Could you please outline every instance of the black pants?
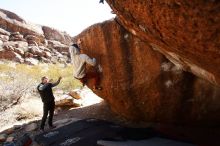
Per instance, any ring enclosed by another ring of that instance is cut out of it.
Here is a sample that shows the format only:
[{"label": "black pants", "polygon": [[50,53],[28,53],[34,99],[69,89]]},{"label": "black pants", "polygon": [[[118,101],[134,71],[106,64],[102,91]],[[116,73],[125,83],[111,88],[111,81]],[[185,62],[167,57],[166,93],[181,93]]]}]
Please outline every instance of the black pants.
[{"label": "black pants", "polygon": [[49,126],[50,126],[54,125],[52,123],[54,113],[55,103],[56,102],[52,102],[50,103],[44,103],[43,106],[43,115],[41,123],[41,129],[44,129],[45,123],[49,112],[49,117],[48,122]]}]

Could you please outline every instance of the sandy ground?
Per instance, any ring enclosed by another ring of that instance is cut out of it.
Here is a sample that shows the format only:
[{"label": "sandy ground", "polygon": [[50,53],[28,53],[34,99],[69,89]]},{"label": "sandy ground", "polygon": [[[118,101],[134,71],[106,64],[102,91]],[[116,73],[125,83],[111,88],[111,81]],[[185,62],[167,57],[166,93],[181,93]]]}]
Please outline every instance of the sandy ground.
[{"label": "sandy ground", "polygon": [[117,124],[119,124],[131,127],[145,127],[149,126],[149,124],[143,123],[128,122],[127,120],[120,116],[112,112],[109,105],[101,98],[97,96],[89,89],[85,87],[81,90],[80,89],[76,90],[81,97],[81,99],[79,100],[75,100],[75,102],[80,104],[83,105],[83,106],[76,108],[71,109],[67,111],[62,111],[57,114],[55,114],[54,119],[54,121],[57,121],[63,119],[69,119],[73,118],[82,119],[91,118],[105,120],[113,122]]},{"label": "sandy ground", "polygon": [[[144,123],[139,123],[129,122],[111,111],[110,108],[107,103],[100,98],[93,94],[90,90],[84,89],[84,90],[80,92],[82,99],[77,102],[82,102],[84,106],[77,108],[71,109],[66,111],[62,111],[57,114],[55,114],[53,122],[55,123],[58,121],[68,119],[83,119],[92,118],[110,121],[115,123],[121,125],[129,127],[142,127],[155,126],[160,130],[166,134],[173,135],[177,137],[179,136],[180,138],[184,136],[200,144],[209,144],[211,140],[212,142],[213,140],[213,146],[220,143],[218,136],[220,136],[220,128],[215,129],[211,128],[200,128],[196,129],[194,126],[193,128],[187,127],[189,128],[179,126],[179,127],[170,126],[170,127],[166,125],[153,125]],[[41,117],[38,117],[28,121],[23,121],[24,126],[34,122],[35,124],[36,122],[39,128]],[[110,142],[105,145],[114,146],[121,146],[128,145],[128,143],[120,143]],[[23,129],[14,132],[13,135],[15,137],[23,134],[27,132]],[[35,130],[35,131],[30,132],[31,137],[33,137],[37,134],[39,134],[39,130]],[[134,145],[137,145],[137,143],[133,141],[130,141],[130,143],[134,143]],[[140,145],[144,145],[144,141],[140,141]],[[39,107],[40,110],[43,107]],[[13,124],[11,124],[11,127],[13,127]],[[47,125],[45,128],[47,129]]]},{"label": "sandy ground", "polygon": [[[55,109],[55,111],[54,122],[59,120],[66,119],[74,118],[81,119],[90,118],[94,118],[106,120],[118,121],[122,120],[118,116],[112,113],[109,107],[104,101],[104,100],[95,95],[90,89],[86,88],[85,88],[81,90],[80,89],[76,90],[77,92],[81,97],[82,98],[78,100],[74,99],[74,102],[82,106],[77,108],[73,108],[68,110],[62,110],[60,111]],[[0,132],[3,131],[8,128],[13,127],[13,125],[20,125],[32,122],[41,120],[42,115],[43,111],[43,105],[40,98],[38,97],[31,97],[25,100],[20,104],[17,105],[12,108],[0,112]],[[68,95],[56,95],[56,100],[60,100],[60,96],[68,97]]]}]

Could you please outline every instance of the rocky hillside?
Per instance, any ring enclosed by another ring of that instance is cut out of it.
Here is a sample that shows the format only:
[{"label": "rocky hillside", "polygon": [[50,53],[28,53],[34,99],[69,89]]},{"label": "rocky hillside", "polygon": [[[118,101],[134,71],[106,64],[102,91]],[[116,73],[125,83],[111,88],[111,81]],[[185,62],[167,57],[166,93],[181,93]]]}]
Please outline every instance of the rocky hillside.
[{"label": "rocky hillside", "polygon": [[81,38],[82,42],[81,46],[85,52],[91,56],[96,58],[103,68],[102,81],[103,90],[95,93],[102,97],[110,104],[113,111],[131,120],[146,121],[168,123],[173,123],[193,125],[212,125],[220,123],[220,88],[216,85],[212,84],[207,78],[200,78],[195,74],[185,71],[181,65],[173,63],[172,59],[163,54],[159,51],[155,51],[155,46],[152,46],[152,43],[146,40],[141,39],[124,29],[124,27],[116,19],[94,25],[88,28],[76,37],[75,39]]},{"label": "rocky hillside", "polygon": [[71,37],[67,33],[58,31],[58,30],[45,26],[36,25],[34,24],[28,23],[20,17],[13,13],[5,10],[0,9],[0,59],[12,60],[20,63],[24,63],[34,65],[40,62],[51,63],[62,62],[66,62],[68,59],[68,46],[71,42]]}]

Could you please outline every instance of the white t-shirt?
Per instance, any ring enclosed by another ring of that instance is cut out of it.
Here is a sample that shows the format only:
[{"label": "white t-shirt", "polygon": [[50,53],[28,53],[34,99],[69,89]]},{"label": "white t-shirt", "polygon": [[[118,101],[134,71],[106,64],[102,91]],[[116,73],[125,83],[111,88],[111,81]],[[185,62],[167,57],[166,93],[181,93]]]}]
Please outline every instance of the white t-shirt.
[{"label": "white t-shirt", "polygon": [[73,73],[74,77],[79,78],[79,79],[84,77],[86,74],[86,63],[90,65],[95,66],[96,64],[96,60],[95,58],[91,59],[88,55],[84,54],[80,54],[78,50],[75,50],[78,48],[76,48],[72,46],[71,45],[69,52],[70,50],[71,61],[73,65]]}]

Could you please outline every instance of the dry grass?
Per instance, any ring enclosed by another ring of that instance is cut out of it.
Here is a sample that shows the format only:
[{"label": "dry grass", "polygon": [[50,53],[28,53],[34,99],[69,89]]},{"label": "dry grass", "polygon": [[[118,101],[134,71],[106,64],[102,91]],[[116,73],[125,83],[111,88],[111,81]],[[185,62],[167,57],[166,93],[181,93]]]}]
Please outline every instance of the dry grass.
[{"label": "dry grass", "polygon": [[61,82],[54,90],[62,90],[62,92],[65,92],[81,86],[80,82],[74,79],[72,75],[72,66],[65,66],[61,64],[51,65],[45,64],[41,64],[36,66],[32,66],[21,64],[17,64],[9,62],[0,63],[0,104],[1,126],[10,122],[18,120],[29,119],[35,117],[39,117],[42,113],[42,105],[41,100],[38,94],[36,89],[37,85],[41,82],[41,76],[47,76],[55,81],[57,80],[59,76],[62,76],[63,78]]}]

